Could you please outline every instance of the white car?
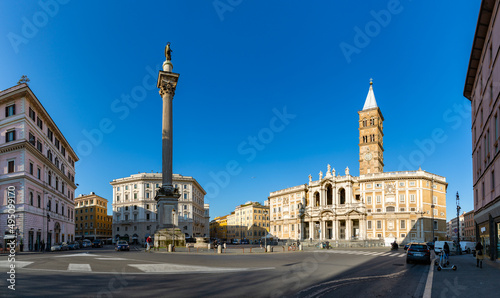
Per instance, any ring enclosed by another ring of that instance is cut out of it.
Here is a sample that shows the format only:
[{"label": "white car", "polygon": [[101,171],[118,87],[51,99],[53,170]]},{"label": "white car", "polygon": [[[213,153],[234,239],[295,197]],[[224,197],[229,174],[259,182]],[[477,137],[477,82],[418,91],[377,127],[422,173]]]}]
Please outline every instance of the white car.
[{"label": "white car", "polygon": [[446,242],[447,242],[450,249],[450,254],[453,254],[457,252],[457,247],[455,243],[453,241],[435,241],[435,243],[434,250],[436,254],[438,254],[443,250],[444,244]]}]

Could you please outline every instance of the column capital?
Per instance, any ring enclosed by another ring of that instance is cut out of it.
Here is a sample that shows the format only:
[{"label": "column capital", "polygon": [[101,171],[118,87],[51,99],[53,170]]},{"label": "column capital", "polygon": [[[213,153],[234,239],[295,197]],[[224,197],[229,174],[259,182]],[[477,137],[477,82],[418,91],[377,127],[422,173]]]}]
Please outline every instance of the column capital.
[{"label": "column capital", "polygon": [[159,93],[163,99],[166,96],[170,96],[171,100],[172,99],[175,94],[176,84],[173,83],[169,81],[165,81],[160,87]]}]

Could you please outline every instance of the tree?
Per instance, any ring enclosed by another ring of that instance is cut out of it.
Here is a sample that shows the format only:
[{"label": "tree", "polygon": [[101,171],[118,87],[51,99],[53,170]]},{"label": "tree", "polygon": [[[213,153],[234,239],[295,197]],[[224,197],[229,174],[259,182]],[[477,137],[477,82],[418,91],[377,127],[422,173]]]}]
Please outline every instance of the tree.
[{"label": "tree", "polygon": [[22,75],[22,76],[18,82],[17,81],[18,86],[19,84],[23,84],[23,83],[27,84],[31,81],[30,80],[26,75]]}]

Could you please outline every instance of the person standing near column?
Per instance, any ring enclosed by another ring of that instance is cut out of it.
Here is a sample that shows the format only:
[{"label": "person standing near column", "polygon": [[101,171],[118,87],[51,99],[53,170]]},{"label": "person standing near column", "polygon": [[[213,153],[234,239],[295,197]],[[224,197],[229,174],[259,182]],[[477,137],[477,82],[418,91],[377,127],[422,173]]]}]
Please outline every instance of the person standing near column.
[{"label": "person standing near column", "polygon": [[483,250],[483,246],[480,241],[478,241],[475,248],[476,250],[476,258],[477,262],[476,267],[478,267],[482,268],[482,264],[484,257]]}]

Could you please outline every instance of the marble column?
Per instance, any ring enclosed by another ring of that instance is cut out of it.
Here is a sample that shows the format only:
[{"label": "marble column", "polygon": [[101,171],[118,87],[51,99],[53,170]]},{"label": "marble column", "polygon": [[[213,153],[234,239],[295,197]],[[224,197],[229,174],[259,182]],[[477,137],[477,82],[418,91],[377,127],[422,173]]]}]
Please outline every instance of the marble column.
[{"label": "marble column", "polygon": [[172,181],[173,137],[173,114],[172,103],[179,75],[179,74],[171,72],[173,67],[170,58],[170,44],[168,44],[165,51],[166,56],[166,60],[163,64],[163,71],[160,71],[157,82],[157,86],[160,90],[159,92],[162,98],[163,103],[162,112],[162,186],[157,192],[155,198],[157,202],[158,225],[158,229],[171,228],[177,227],[178,223],[178,199],[180,196],[177,189],[173,187]]},{"label": "marble column", "polygon": [[352,228],[352,226],[351,219],[347,218],[349,219],[346,219],[346,230],[345,234],[346,236],[346,240],[351,240]]}]

